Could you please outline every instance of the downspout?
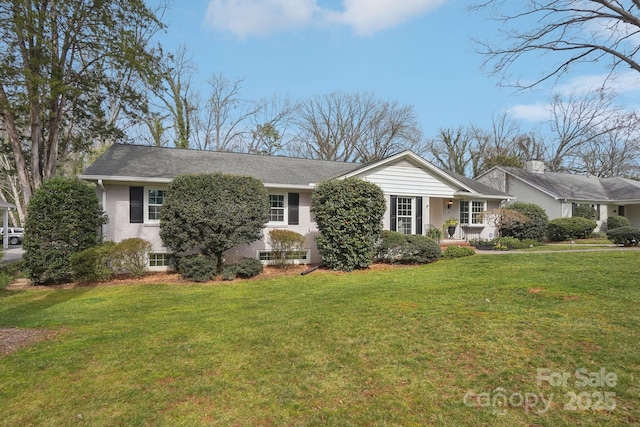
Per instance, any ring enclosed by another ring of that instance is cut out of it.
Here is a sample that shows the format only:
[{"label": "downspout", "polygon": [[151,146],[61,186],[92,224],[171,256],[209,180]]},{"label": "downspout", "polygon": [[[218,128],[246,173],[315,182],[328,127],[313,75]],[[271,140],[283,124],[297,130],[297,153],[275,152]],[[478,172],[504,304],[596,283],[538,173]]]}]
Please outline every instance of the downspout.
[{"label": "downspout", "polygon": [[[102,208],[106,213],[106,208],[107,198],[106,189],[104,186],[103,181],[102,179],[98,179],[97,184],[101,191],[101,202]],[[101,225],[101,230],[102,240],[106,242],[107,232],[107,225],[106,223]]]}]

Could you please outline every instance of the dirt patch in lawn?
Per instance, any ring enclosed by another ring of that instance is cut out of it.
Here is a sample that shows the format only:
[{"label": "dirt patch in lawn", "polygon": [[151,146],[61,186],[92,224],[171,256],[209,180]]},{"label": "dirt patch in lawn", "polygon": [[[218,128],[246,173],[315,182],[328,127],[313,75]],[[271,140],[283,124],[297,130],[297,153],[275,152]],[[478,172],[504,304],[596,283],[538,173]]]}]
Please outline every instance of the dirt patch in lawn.
[{"label": "dirt patch in lawn", "polygon": [[0,328],[0,356],[5,356],[14,352],[21,348],[29,346],[41,341],[51,339],[58,333],[55,331],[44,329],[33,329],[11,328]]}]

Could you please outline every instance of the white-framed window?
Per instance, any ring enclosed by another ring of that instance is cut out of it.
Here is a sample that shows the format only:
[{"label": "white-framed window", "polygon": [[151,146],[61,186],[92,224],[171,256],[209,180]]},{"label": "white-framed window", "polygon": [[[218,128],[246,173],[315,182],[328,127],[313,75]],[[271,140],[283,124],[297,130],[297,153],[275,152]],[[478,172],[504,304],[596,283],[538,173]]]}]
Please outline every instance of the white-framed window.
[{"label": "white-framed window", "polygon": [[[309,262],[310,258],[310,250],[302,250],[300,251],[293,251],[287,254],[287,259],[292,260],[296,263],[305,263]],[[274,251],[270,250],[262,250],[258,252],[258,259],[264,263],[267,264],[271,263],[275,261]]]},{"label": "white-framed window", "polygon": [[396,230],[401,233],[408,235],[413,234],[414,226],[414,198],[408,197],[398,197],[396,204],[396,217],[397,225]]},{"label": "white-framed window", "polygon": [[270,207],[269,216],[269,222],[274,223],[284,223],[286,220],[286,198],[284,194],[269,194],[269,203]]},{"label": "white-framed window", "polygon": [[160,214],[164,201],[166,190],[163,189],[147,188],[145,192],[146,204],[146,218],[148,222],[159,222],[160,218]]},{"label": "white-framed window", "polygon": [[166,253],[149,253],[149,267],[170,267],[170,254]]},{"label": "white-framed window", "polygon": [[486,201],[478,200],[460,200],[460,224],[465,225],[483,225],[484,221],[482,213],[486,211]]}]

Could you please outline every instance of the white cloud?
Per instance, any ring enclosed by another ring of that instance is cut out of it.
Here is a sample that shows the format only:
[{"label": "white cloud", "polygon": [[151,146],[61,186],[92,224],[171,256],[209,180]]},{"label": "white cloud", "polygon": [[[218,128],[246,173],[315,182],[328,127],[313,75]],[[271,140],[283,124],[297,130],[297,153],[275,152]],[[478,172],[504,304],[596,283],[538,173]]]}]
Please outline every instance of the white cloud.
[{"label": "white cloud", "polygon": [[577,94],[584,94],[600,90],[604,85],[606,89],[611,90],[617,93],[621,94],[638,91],[640,90],[640,74],[636,71],[628,71],[624,73],[608,75],[608,73],[578,76],[561,85],[558,85],[554,90],[560,94],[567,96]]},{"label": "white cloud", "polygon": [[307,25],[312,21],[314,13],[318,10],[315,0],[210,0],[205,19],[207,23],[216,29],[230,32],[240,38],[244,38],[250,35],[262,35],[285,29],[295,28]]},{"label": "white cloud", "polygon": [[343,0],[339,10],[320,7],[317,0],[210,0],[205,19],[206,23],[218,30],[229,31],[241,39],[251,35],[263,35],[291,28],[298,28],[314,24],[335,23],[350,26],[358,35],[370,35],[387,28],[393,27],[436,8],[448,0]]},{"label": "white cloud", "polygon": [[524,120],[531,122],[542,122],[547,120],[550,118],[551,110],[551,105],[548,103],[536,103],[532,104],[521,104],[515,105],[507,109],[507,113],[514,118]]},{"label": "white cloud", "polygon": [[352,27],[357,34],[364,35],[371,35],[378,31],[398,25],[409,20],[414,17],[425,13],[443,4],[447,0],[343,0],[344,11],[329,14],[330,20],[346,24]]}]

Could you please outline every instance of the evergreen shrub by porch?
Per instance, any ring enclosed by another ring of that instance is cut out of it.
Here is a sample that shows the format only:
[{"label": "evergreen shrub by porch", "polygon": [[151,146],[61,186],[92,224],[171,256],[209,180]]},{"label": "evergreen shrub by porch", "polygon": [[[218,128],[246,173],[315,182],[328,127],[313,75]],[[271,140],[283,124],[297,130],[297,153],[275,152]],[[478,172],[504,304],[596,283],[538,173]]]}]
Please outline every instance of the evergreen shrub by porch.
[{"label": "evergreen shrub by porch", "polygon": [[609,240],[616,244],[621,244],[625,246],[638,246],[640,239],[640,228],[633,227],[629,226],[624,226],[622,227],[618,227],[608,231],[607,236]]},{"label": "evergreen shrub by porch", "polygon": [[398,232],[390,231],[384,231],[375,248],[375,261],[380,262],[389,263],[420,264],[434,262],[442,256],[440,245],[435,241],[425,236],[419,235],[404,235]]},{"label": "evergreen shrub by porch", "polygon": [[43,182],[42,186],[34,192],[28,207],[28,214],[25,224],[25,234],[23,242],[24,254],[24,265],[32,282],[39,284],[52,284],[70,281],[72,277],[70,262],[71,255],[97,245],[100,241],[99,227],[107,221],[94,190],[89,184],[76,178],[68,178],[56,177]]},{"label": "evergreen shrub by porch", "polygon": [[610,217],[607,219],[607,230],[610,230],[621,227],[629,227],[630,223],[629,219],[624,216],[619,215],[615,215]]},{"label": "evergreen shrub by porch", "polygon": [[566,240],[588,238],[591,234],[597,225],[595,221],[586,218],[576,217],[570,218],[557,218],[550,221],[547,228],[547,237],[552,241],[562,241]]},{"label": "evergreen shrub by porch", "polygon": [[321,234],[316,237],[316,244],[324,264],[332,269],[349,271],[368,267],[372,263],[374,246],[379,237],[382,230],[382,218],[386,209],[386,203],[382,190],[375,184],[355,178],[349,178],[342,180],[332,180],[321,183],[312,194],[312,211],[315,215],[316,223]]},{"label": "evergreen shrub by porch", "polygon": [[517,211],[527,216],[530,221],[522,222],[515,222],[512,226],[504,227],[500,230],[501,236],[506,237],[513,237],[520,240],[533,239],[539,241],[544,241],[546,230],[549,220],[547,213],[541,206],[533,203],[520,202],[516,202],[508,205],[508,209]]}]

